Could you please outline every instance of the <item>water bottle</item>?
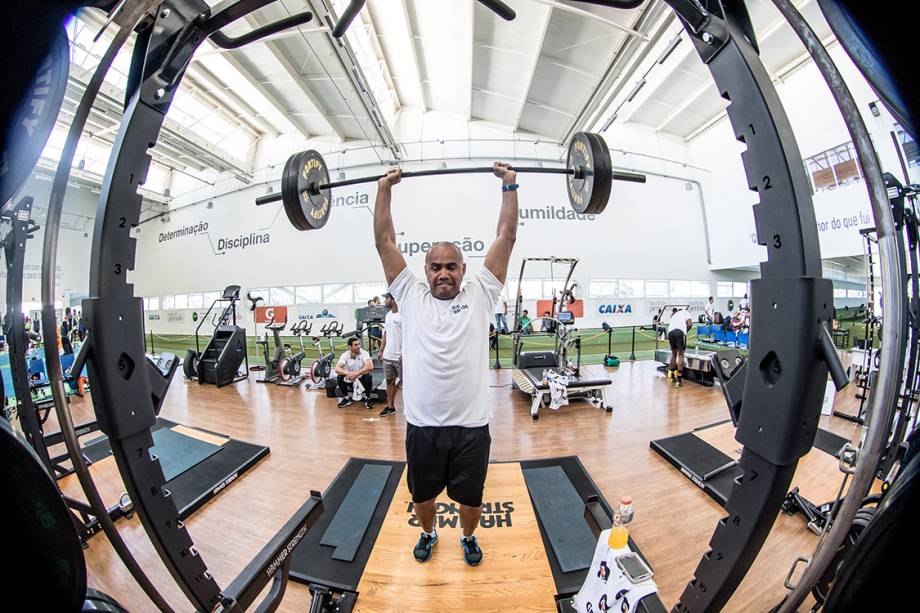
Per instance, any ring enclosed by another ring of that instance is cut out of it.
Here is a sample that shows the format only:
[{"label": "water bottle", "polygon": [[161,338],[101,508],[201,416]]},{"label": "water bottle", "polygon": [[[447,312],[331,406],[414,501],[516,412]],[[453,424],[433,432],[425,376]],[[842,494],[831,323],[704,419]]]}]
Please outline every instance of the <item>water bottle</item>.
[{"label": "water bottle", "polygon": [[634,512],[634,508],[632,498],[629,496],[623,496],[620,500],[620,504],[616,511],[620,515],[623,525],[628,524],[633,520]]}]

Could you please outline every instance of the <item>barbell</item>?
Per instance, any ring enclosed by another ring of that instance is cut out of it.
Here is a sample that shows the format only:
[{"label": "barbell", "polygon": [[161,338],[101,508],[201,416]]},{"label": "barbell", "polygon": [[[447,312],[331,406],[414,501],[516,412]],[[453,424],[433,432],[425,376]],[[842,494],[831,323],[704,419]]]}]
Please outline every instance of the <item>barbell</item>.
[{"label": "barbell", "polygon": [[[256,206],[282,201],[288,218],[293,226],[301,230],[320,229],[327,222],[331,209],[331,190],[335,188],[377,181],[385,175],[369,176],[330,182],[328,168],[321,154],[313,149],[293,154],[286,162],[282,173],[280,193],[268,194],[255,199]],[[613,170],[609,151],[602,136],[595,133],[577,132],[569,145],[566,168],[512,167],[516,173],[559,174],[567,175],[568,198],[571,206],[577,214],[599,214],[606,208],[609,199],[613,180],[644,183],[646,175]],[[492,167],[453,168],[402,172],[402,178],[475,173],[492,173]]]}]

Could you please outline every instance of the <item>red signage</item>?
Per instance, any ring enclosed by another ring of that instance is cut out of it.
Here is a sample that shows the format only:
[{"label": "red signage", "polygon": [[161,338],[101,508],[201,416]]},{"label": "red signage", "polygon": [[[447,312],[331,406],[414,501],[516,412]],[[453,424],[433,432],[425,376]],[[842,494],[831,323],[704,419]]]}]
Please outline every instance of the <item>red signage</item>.
[{"label": "red signage", "polygon": [[287,323],[287,306],[261,306],[256,308],[255,313],[255,321],[260,324],[275,323]]},{"label": "red signage", "polygon": [[[564,310],[571,311],[575,317],[583,317],[584,305],[583,300],[578,300],[564,306],[566,308],[557,308],[557,312],[560,310]],[[536,313],[534,313],[534,317],[542,317],[545,312],[552,312],[553,304],[553,300],[537,300],[537,306]]]}]

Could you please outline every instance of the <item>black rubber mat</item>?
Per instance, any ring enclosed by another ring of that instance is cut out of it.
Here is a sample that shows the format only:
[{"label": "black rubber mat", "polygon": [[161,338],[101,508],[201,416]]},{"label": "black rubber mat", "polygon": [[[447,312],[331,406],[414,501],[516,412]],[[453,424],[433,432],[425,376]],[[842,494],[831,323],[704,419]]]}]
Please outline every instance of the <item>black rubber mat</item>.
[{"label": "black rubber mat", "polygon": [[149,452],[157,456],[167,482],[195,466],[220,451],[222,447],[180,433],[168,428],[161,428],[153,432],[154,445]]},{"label": "black rubber mat", "polygon": [[823,429],[819,428],[817,432],[813,446],[826,453],[835,457],[843,446],[851,441],[841,436]]},{"label": "black rubber mat", "polygon": [[363,538],[392,470],[392,466],[384,464],[366,464],[362,468],[321,539],[319,544],[334,547],[333,559],[352,562]]},{"label": "black rubber mat", "polygon": [[[356,591],[393,496],[401,480],[404,462],[350,458],[336,478],[323,494],[324,512],[294,551],[291,566],[290,578],[303,583],[317,583],[341,590]],[[334,548],[321,546],[320,542],[362,469],[369,464],[391,466],[391,471],[380,496],[381,502],[376,507],[352,562],[333,559]],[[412,554],[407,549],[407,556]]]},{"label": "black rubber mat", "polygon": [[[611,507],[576,455],[538,460],[528,460],[520,462],[523,471],[536,468],[557,466],[561,468],[583,502],[590,496],[597,496],[600,503],[610,513]],[[557,594],[561,598],[571,597],[582,587],[587,574],[587,569],[569,572],[563,572],[558,560],[555,555],[542,521],[541,515],[537,512],[537,518],[544,546],[553,576]],[[664,613],[665,610],[657,594],[644,598],[639,604],[639,612],[657,612]],[[630,537],[629,545],[652,569],[651,565],[634,542]],[[593,557],[596,541],[592,538],[588,555]],[[583,517],[584,506],[582,502],[582,515],[580,523],[587,526],[587,522]]]},{"label": "black rubber mat", "polygon": [[[269,448],[229,438],[221,434],[199,429],[203,432],[227,439],[220,447],[220,451],[203,460],[166,482],[166,487],[169,491],[179,511],[180,520],[186,518],[222,491],[269,453]],[[111,449],[107,438],[101,438],[83,448],[83,453],[91,463],[111,455]],[[155,441],[159,430],[172,428],[180,424],[158,417],[156,422],[152,428]]]},{"label": "black rubber mat", "polygon": [[681,469],[687,476],[696,481],[704,482],[732,465],[734,461],[728,456],[691,432],[656,440],[650,442],[651,448],[664,456]]},{"label": "black rubber mat", "polygon": [[565,573],[587,569],[591,564],[596,541],[584,518],[584,503],[563,469],[558,466],[523,469],[524,477],[537,514],[540,519],[560,568]]}]

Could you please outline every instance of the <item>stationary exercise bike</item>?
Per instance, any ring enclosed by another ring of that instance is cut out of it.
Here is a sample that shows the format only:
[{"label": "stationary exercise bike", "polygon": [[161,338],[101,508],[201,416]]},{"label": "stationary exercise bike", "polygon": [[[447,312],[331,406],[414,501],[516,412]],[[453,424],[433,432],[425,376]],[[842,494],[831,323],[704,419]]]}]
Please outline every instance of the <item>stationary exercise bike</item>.
[{"label": "stationary exercise bike", "polygon": [[[281,360],[285,357],[285,351],[280,336],[280,331],[285,328],[286,323],[274,323],[274,317],[265,327],[266,331],[264,340],[256,340],[256,344],[261,345],[265,364],[265,373],[263,377],[259,382],[266,383],[276,383],[280,377],[280,372],[279,368]],[[268,340],[268,331],[272,331],[274,343],[274,349],[271,356],[269,355]]]},{"label": "stationary exercise bike", "polygon": [[[325,388],[329,397],[335,397],[335,392],[334,387],[331,388],[325,384],[327,379],[331,376],[334,360],[335,362],[335,351],[332,339],[333,336],[340,336],[344,329],[344,325],[336,321],[332,321],[325,325],[320,330],[321,336],[313,337],[313,344],[318,350],[319,354],[319,358],[313,362],[310,369],[311,387],[316,388]],[[323,353],[322,344],[322,338],[328,339],[329,349],[328,353]]]},{"label": "stationary exercise bike", "polygon": [[[282,357],[278,367],[279,375],[277,383],[281,385],[293,386],[299,384],[304,377],[301,371],[302,362],[305,356],[305,350],[303,340],[303,336],[309,334],[312,328],[312,323],[305,320],[300,320],[292,326],[290,331],[298,338],[301,348],[300,352]],[[289,350],[291,346],[287,345],[284,349]]]}]

